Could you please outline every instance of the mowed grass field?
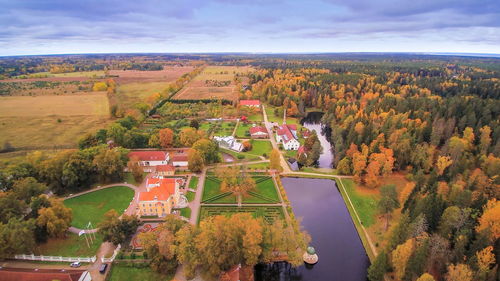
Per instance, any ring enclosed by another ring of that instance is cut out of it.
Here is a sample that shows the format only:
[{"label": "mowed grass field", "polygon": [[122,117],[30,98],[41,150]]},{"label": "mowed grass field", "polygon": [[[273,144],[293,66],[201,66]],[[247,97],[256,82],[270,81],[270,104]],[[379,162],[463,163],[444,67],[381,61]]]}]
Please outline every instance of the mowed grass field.
[{"label": "mowed grass field", "polygon": [[32,97],[24,96],[0,97],[0,146],[7,142],[17,149],[51,149],[55,147],[62,147],[67,148],[76,147],[78,139],[86,133],[106,127],[111,121],[109,117],[109,104],[105,93],[90,93],[92,94],[39,96]]},{"label": "mowed grass field", "polygon": [[84,194],[73,198],[67,199],[64,201],[64,205],[72,209],[73,213],[73,217],[72,226],[79,228],[85,227],[89,221],[93,224],[94,228],[96,228],[98,223],[102,221],[104,214],[111,209],[115,209],[121,215],[129,205],[134,196],[134,191],[126,186],[116,186]]},{"label": "mowed grass field", "polygon": [[29,116],[45,116],[56,115],[67,116],[84,115],[105,116],[109,116],[109,106],[106,94],[102,93],[91,93],[93,94],[70,95],[33,96],[32,97],[22,96],[0,97],[0,117]]},{"label": "mowed grass field", "polygon": [[98,233],[95,234],[95,241],[88,248],[85,236],[79,236],[76,234],[68,232],[65,238],[53,238],[49,239],[46,243],[38,244],[34,250],[34,254],[39,255],[59,256],[70,257],[90,257],[96,255],[97,252],[103,240],[102,236]]},{"label": "mowed grass field", "polygon": [[[232,100],[236,99],[238,94],[235,90],[234,78],[236,74],[244,74],[253,71],[253,68],[244,66],[241,67],[237,66],[208,66],[177,94],[174,97],[174,99],[190,99],[194,100],[201,99],[223,99]],[[216,87],[210,84],[206,84],[206,80],[225,81],[230,81],[230,85],[226,86]],[[242,77],[242,81],[247,78]]]},{"label": "mowed grass field", "polygon": [[168,275],[164,275],[154,272],[149,266],[142,268],[138,268],[130,266],[119,264],[113,264],[107,280],[112,281],[132,280],[151,281],[168,281],[172,280],[173,276]]}]

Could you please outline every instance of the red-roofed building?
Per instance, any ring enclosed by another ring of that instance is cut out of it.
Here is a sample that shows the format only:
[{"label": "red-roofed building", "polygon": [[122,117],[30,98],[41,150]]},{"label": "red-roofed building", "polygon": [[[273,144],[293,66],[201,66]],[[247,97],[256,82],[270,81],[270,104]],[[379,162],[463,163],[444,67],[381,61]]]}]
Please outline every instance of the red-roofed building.
[{"label": "red-roofed building", "polygon": [[0,268],[0,280],[5,281],[51,281],[55,280],[64,281],[92,281],[89,272],[80,270],[68,270],[64,271],[53,269],[39,269],[35,271],[34,269],[8,268]]},{"label": "red-roofed building", "polygon": [[187,155],[183,154],[179,154],[172,157],[172,165],[175,167],[187,167],[188,165],[188,159]]},{"label": "red-roofed building", "polygon": [[278,143],[282,143],[284,149],[287,150],[298,150],[300,144],[297,139],[296,129],[297,129],[296,125],[294,124],[290,125],[284,124],[279,126],[276,132],[276,142]]},{"label": "red-roofed building", "polygon": [[259,100],[240,100],[240,106],[246,106],[251,107],[260,108],[261,104]]},{"label": "red-roofed building", "polygon": [[175,173],[175,167],[172,165],[168,164],[166,165],[159,165],[155,167],[155,171],[157,176],[173,176]]},{"label": "red-roofed building", "polygon": [[264,127],[260,126],[254,126],[249,129],[250,136],[253,138],[268,138],[268,136],[269,136],[267,131]]},{"label": "red-roofed building", "polygon": [[143,151],[133,151],[128,154],[129,159],[134,159],[138,161],[140,166],[147,167],[151,167],[161,165],[167,165],[170,158],[169,153],[165,151],[149,151],[145,150]]},{"label": "red-roofed building", "polygon": [[140,192],[138,200],[139,204],[139,216],[154,216],[163,217],[170,213],[173,207],[178,204],[180,197],[179,184],[176,178],[148,178],[146,184],[147,191],[144,192]]}]

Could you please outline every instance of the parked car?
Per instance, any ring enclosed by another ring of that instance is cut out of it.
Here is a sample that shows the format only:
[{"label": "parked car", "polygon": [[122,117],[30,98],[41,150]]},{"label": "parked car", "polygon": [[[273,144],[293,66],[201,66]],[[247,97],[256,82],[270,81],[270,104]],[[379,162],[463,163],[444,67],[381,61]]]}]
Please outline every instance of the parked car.
[{"label": "parked car", "polygon": [[102,264],[99,271],[101,274],[104,274],[108,266],[108,264]]},{"label": "parked car", "polygon": [[81,265],[81,263],[79,262],[74,262],[70,264],[71,267],[76,268],[80,267]]}]

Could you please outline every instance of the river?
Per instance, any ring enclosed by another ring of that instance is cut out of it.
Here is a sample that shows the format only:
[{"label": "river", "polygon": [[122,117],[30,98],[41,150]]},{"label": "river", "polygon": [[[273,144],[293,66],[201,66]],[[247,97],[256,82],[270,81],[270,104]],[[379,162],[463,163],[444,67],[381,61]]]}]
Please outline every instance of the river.
[{"label": "river", "polygon": [[294,212],[297,217],[302,218],[301,224],[312,237],[311,245],[315,248],[320,261],[310,269],[303,266],[294,269],[285,263],[278,263],[273,265],[257,267],[255,278],[256,281],[293,280],[316,281],[367,281],[366,272],[370,262],[341,195],[336,186],[334,181],[326,179],[282,178],[282,182],[292,206]]},{"label": "river", "polygon": [[323,150],[318,160],[318,168],[332,168],[333,155],[332,152],[331,145],[329,140],[330,136],[330,129],[324,126],[321,122],[321,118],[324,114],[321,112],[309,112],[306,117],[301,120],[301,123],[303,126],[311,131],[316,131],[319,140],[321,144]]}]

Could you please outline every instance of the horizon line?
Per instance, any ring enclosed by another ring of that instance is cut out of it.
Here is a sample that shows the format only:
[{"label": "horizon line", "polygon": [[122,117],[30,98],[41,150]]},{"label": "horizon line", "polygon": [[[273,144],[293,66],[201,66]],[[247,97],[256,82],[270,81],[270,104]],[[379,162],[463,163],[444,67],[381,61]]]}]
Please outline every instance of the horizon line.
[{"label": "horizon line", "polygon": [[284,52],[250,52],[246,51],[224,52],[191,52],[118,52],[114,53],[104,52],[72,53],[60,53],[38,54],[1,55],[0,58],[19,57],[51,56],[99,55],[160,55],[158,54],[165,55],[319,55],[350,54],[373,55],[396,54],[419,55],[450,56],[477,57],[500,58],[500,53],[451,52],[425,52],[403,51],[390,51],[358,52],[337,52],[333,51],[329,52]]}]

